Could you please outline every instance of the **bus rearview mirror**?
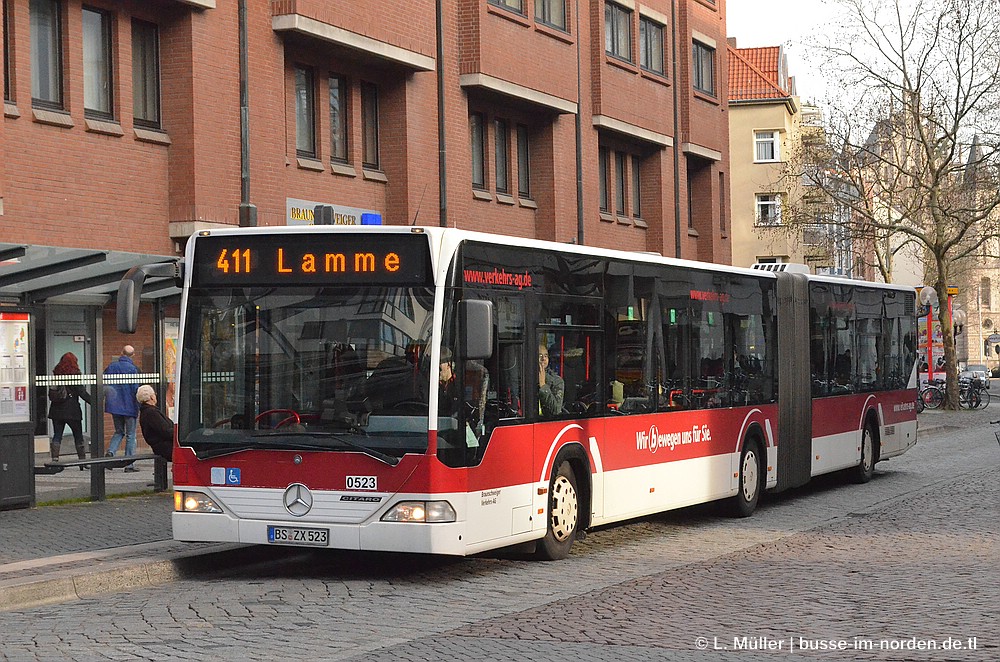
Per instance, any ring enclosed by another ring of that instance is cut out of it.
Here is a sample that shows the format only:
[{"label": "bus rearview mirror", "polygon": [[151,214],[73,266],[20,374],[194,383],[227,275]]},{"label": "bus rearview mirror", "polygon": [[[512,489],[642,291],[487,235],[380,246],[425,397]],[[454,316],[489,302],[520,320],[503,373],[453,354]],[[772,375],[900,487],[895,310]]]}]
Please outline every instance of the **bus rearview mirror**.
[{"label": "bus rearview mirror", "polygon": [[493,355],[493,305],[491,301],[485,300],[471,300],[467,299],[460,302],[460,319],[463,332],[463,346],[461,356],[466,359],[487,359]]}]

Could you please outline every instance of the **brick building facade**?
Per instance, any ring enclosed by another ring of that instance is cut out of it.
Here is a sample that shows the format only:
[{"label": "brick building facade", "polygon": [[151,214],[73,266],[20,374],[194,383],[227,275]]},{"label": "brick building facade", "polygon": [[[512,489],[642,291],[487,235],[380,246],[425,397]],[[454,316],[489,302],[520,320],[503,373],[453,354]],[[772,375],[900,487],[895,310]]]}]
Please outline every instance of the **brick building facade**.
[{"label": "brick building facade", "polygon": [[[4,119],[0,127],[0,246],[44,246],[163,257],[177,255],[186,237],[199,228],[241,224],[278,225],[309,220],[314,204],[332,204],[339,213],[376,212],[389,224],[443,225],[727,263],[732,259],[728,230],[729,146],[725,0],[437,0],[332,2],[328,0],[4,0]],[[100,320],[114,284],[89,288]],[[120,348],[110,345],[96,354],[105,364]],[[62,299],[20,301],[49,308]],[[53,357],[38,354],[40,374]]]}]

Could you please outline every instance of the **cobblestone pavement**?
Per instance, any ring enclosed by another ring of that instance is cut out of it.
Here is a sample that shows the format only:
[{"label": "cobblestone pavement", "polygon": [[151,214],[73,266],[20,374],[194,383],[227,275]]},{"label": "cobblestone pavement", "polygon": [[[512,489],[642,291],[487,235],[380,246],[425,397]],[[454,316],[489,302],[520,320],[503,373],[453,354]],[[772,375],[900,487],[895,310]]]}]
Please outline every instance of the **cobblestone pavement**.
[{"label": "cobblestone pavement", "polygon": [[845,485],[831,477],[792,492],[765,499],[754,517],[742,520],[723,519],[708,505],[604,529],[579,542],[566,562],[538,563],[495,555],[468,559],[307,551],[278,564],[239,569],[226,577],[178,581],[162,587],[101,596],[63,605],[0,614],[0,659],[139,659],[490,660],[629,660],[770,659],[777,654],[789,659],[1000,660],[1000,628],[994,621],[1000,562],[996,525],[1000,515],[1000,449],[988,425],[988,412],[929,412],[920,416],[925,429],[917,446],[904,456],[879,464],[875,478],[865,486]]},{"label": "cobblestone pavement", "polygon": [[88,502],[0,512],[0,532],[17,532],[18,535],[4,535],[0,544],[0,564],[52,556],[166,540],[171,538],[170,514],[173,506],[172,494],[162,493],[125,498],[110,499],[102,502]]}]

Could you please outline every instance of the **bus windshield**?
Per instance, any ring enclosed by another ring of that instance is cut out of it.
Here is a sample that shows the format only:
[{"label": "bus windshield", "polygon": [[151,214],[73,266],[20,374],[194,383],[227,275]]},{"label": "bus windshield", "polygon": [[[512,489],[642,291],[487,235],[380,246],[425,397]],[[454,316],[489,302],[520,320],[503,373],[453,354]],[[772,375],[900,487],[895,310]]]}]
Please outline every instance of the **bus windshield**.
[{"label": "bus windshield", "polygon": [[429,366],[425,356],[430,338],[433,295],[430,287],[347,286],[326,288],[304,287],[247,287],[191,289],[189,296],[182,349],[178,433],[180,446],[190,446],[202,459],[249,449],[360,451],[394,465],[403,454],[425,452],[427,444]]}]

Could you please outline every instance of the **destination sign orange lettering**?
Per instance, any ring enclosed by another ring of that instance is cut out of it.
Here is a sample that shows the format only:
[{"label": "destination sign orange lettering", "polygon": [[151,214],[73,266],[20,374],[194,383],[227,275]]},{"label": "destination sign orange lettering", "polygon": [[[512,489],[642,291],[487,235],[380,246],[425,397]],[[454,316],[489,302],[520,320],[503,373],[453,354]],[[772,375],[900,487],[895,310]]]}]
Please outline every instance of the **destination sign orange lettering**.
[{"label": "destination sign orange lettering", "polygon": [[194,281],[196,285],[223,284],[265,285],[272,284],[321,284],[371,282],[402,282],[413,283],[426,281],[429,273],[429,252],[425,236],[395,235],[296,235],[284,237],[262,234],[249,234],[244,236],[221,236],[201,237],[197,238]]}]

